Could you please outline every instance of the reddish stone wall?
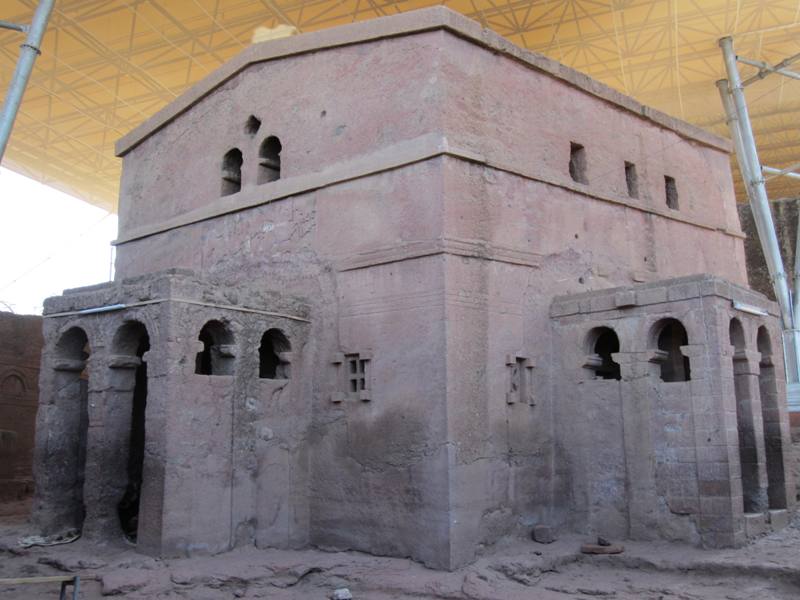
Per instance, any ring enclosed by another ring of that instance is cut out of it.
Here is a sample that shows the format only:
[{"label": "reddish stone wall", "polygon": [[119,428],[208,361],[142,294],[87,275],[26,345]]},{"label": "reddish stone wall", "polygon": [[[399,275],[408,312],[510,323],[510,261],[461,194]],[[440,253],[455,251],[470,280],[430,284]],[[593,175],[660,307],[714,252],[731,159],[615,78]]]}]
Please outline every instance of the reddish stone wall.
[{"label": "reddish stone wall", "polygon": [[38,316],[23,316],[0,312],[0,340],[4,341],[0,348],[0,500],[21,497],[31,492],[35,421],[38,397],[38,384],[39,364],[42,346],[42,318]]}]

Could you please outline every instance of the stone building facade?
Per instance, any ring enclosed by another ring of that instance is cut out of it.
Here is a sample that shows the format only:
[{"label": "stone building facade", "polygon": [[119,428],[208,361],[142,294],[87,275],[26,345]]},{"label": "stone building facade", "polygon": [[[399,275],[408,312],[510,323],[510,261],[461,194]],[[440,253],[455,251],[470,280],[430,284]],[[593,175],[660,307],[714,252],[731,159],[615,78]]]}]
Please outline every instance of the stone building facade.
[{"label": "stone building facade", "polygon": [[310,544],[414,558],[436,568],[457,568],[503,536],[538,524],[621,537],[678,539],[713,546],[738,545],[761,527],[780,526],[793,506],[784,454],[789,442],[775,306],[746,288],[744,254],[725,141],[646,107],[544,57],[526,52],[451,11],[436,8],[252,46],[117,143],[123,166],[115,283],[66,293],[48,301],[39,421],[36,521],[48,532],[68,525],[100,537],[127,531],[146,553],[169,556],[221,551],[242,543],[293,548]]},{"label": "stone building facade", "polygon": [[[742,229],[746,236],[745,243],[746,263],[749,285],[769,298],[774,299],[774,294],[749,203],[738,204]],[[782,198],[770,202],[773,219],[775,224],[778,242],[785,269],[789,274],[793,271],[797,238],[798,217],[800,213],[800,198]],[[789,393],[788,398],[789,415],[794,455],[794,475],[798,498],[800,498],[800,399],[794,399]]]},{"label": "stone building facade", "polygon": [[38,381],[42,344],[42,317],[31,315],[19,315],[0,311],[0,338],[3,342],[0,352],[0,501],[21,499],[30,495],[33,490],[33,479],[32,470],[35,426],[38,395]]}]

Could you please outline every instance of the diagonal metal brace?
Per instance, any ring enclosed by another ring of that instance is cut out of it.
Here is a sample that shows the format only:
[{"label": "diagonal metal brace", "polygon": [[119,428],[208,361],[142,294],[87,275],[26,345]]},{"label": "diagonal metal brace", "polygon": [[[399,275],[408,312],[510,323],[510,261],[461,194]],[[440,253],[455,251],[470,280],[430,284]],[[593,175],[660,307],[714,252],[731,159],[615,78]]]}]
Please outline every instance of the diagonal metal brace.
[{"label": "diagonal metal brace", "polygon": [[800,80],[800,74],[786,69],[786,67],[800,59],[800,52],[790,57],[773,66],[763,61],[749,59],[738,56],[736,58],[737,62],[756,67],[760,70],[754,75],[742,82],[742,88],[750,84],[763,79],[768,75],[772,73],[780,74],[790,78]]},{"label": "diagonal metal brace", "polygon": [[30,25],[18,24],[2,20],[0,20],[0,28],[18,31],[23,33],[27,33],[30,29]]}]

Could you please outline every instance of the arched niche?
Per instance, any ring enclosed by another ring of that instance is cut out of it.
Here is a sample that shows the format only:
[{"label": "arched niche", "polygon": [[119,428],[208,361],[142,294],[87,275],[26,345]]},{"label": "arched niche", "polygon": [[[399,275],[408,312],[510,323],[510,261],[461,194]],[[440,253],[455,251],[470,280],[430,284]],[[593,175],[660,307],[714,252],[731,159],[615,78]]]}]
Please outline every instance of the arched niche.
[{"label": "arched niche", "polygon": [[281,157],[282,145],[277,136],[268,136],[262,143],[259,149],[259,161],[257,183],[262,184],[278,180],[281,175]]},{"label": "arched niche", "polygon": [[233,148],[226,153],[223,158],[221,168],[221,196],[230,195],[239,192],[242,186],[242,174],[243,156],[241,151],[237,148]]},{"label": "arched niche", "polygon": [[651,338],[658,351],[658,361],[660,365],[660,379],[665,382],[685,382],[691,379],[690,359],[683,355],[680,347],[689,344],[688,335],[685,328],[681,322],[674,318],[667,318],[659,321],[653,326]]},{"label": "arched niche", "polygon": [[232,375],[234,371],[234,357],[233,350],[234,336],[228,324],[218,320],[211,320],[204,325],[199,334],[198,339],[202,344],[202,349],[197,353],[195,361],[195,373],[205,375]]},{"label": "arched niche", "polygon": [[594,328],[588,333],[585,344],[589,357],[585,366],[592,371],[596,379],[613,380],[621,380],[620,365],[614,361],[612,355],[620,351],[620,342],[616,333],[611,327],[603,326]]}]

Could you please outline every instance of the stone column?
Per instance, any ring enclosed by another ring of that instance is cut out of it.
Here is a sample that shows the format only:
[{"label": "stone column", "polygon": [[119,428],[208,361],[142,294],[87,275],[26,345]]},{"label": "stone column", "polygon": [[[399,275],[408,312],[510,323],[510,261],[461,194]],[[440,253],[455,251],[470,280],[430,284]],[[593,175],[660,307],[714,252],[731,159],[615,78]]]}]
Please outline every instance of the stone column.
[{"label": "stone column", "polygon": [[621,352],[612,354],[612,358],[620,365],[621,381],[622,414],[624,431],[624,445],[626,461],[630,537],[634,539],[655,539],[657,535],[657,524],[658,520],[652,430],[652,419],[653,407],[651,394],[653,387],[654,365],[651,361],[650,352]]},{"label": "stone column", "polygon": [[83,360],[53,357],[53,346],[46,349],[40,373],[40,393],[37,420],[35,464],[36,488],[32,513],[32,520],[39,533],[46,535],[64,532],[70,529],[80,529],[83,519],[83,481],[80,475],[83,465],[85,435],[86,393],[88,381],[80,377],[88,362]]},{"label": "stone column", "polygon": [[767,478],[763,418],[760,395],[759,376],[760,352],[747,350],[737,350],[733,357],[733,365],[735,392],[737,407],[739,450],[745,512],[762,512],[768,509]]},{"label": "stone column", "polygon": [[681,346],[682,353],[690,357],[692,368],[692,400],[697,462],[699,507],[698,529],[704,544],[711,547],[738,545],[744,542],[744,526],[742,518],[742,490],[738,456],[738,437],[732,361],[733,347],[728,345],[721,346],[722,353],[709,353],[704,345]]},{"label": "stone column", "polygon": [[[141,552],[154,556],[161,556],[164,547],[163,516],[165,496],[167,452],[167,403],[177,397],[175,386],[180,382],[172,370],[181,368],[180,361],[183,354],[183,345],[169,336],[160,337],[154,331],[150,337],[150,349],[143,357],[148,366],[148,389],[145,417],[145,448],[143,466],[142,488],[140,493],[137,547]],[[167,310],[162,310],[160,314],[162,318],[162,327],[160,333],[167,329]]]},{"label": "stone column", "polygon": [[89,405],[89,428],[85,493],[87,510],[84,534],[94,538],[118,537],[122,535],[117,508],[126,488],[128,479],[128,459],[131,429],[132,403],[135,384],[135,372],[141,361],[135,356],[112,355],[104,357],[97,370],[98,390],[90,394]]}]

